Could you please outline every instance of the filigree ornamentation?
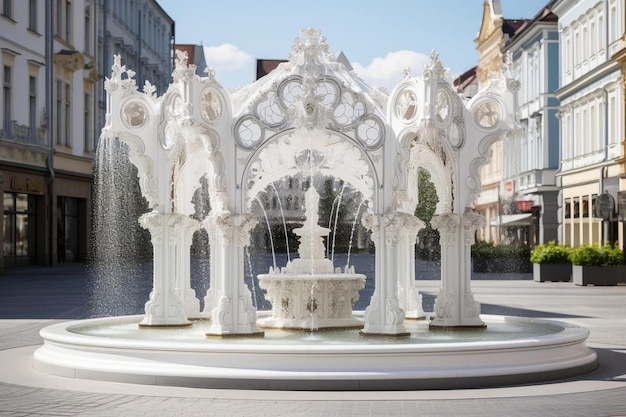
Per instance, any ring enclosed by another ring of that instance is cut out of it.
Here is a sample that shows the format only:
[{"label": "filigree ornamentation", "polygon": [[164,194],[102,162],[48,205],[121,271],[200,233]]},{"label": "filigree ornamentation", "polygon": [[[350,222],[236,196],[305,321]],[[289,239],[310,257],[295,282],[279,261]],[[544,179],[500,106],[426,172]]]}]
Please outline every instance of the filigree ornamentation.
[{"label": "filigree ornamentation", "polygon": [[[104,85],[106,91],[110,93],[120,88],[124,93],[124,96],[131,94],[137,90],[136,80],[134,79],[135,73],[132,69],[127,69],[125,65],[121,65],[121,55],[114,55],[114,62],[111,68],[111,78],[106,78]],[[122,77],[126,74],[126,78]]]},{"label": "filigree ornamentation", "polygon": [[285,176],[289,176],[301,171],[313,174],[318,173],[340,177],[362,194],[364,200],[371,200],[374,192],[374,183],[370,165],[364,158],[363,152],[352,143],[341,139],[322,130],[314,129],[313,130],[295,131],[291,134],[281,136],[261,151],[258,156],[250,165],[248,185],[248,196],[250,203],[254,197],[264,190],[267,185]]},{"label": "filigree ornamentation", "polygon": [[439,54],[434,50],[432,50],[430,56],[431,60],[429,64],[425,66],[422,75],[424,80],[445,80],[446,74],[446,70],[443,66],[439,59]]}]

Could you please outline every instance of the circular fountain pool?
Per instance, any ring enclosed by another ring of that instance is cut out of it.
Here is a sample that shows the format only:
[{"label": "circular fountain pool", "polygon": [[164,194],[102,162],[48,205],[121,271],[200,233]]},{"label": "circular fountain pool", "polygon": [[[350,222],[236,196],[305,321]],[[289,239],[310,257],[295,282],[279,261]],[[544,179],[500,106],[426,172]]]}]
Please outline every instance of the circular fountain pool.
[{"label": "circular fountain pool", "polygon": [[138,329],[142,316],[130,316],[69,322],[49,326],[40,332],[46,343],[34,354],[35,366],[42,371],[67,377],[148,384],[216,388],[310,390],[436,389],[503,385],[567,377],[587,372],[596,367],[596,354],[584,344],[588,334],[587,329],[559,322],[513,317],[484,315],[487,329],[429,330],[427,321],[408,321],[407,328],[412,335],[407,338],[376,338],[359,336],[358,330],[316,332],[267,330],[264,338],[242,338],[206,339],[205,334],[210,322],[196,321],[191,327],[175,329]]}]

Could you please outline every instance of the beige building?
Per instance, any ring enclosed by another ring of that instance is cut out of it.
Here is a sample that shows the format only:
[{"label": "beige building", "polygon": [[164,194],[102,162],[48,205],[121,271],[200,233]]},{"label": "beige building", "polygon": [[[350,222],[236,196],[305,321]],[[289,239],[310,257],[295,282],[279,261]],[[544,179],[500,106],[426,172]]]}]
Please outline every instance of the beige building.
[{"label": "beige building", "polygon": [[598,203],[603,200],[617,200],[618,192],[624,189],[624,77],[619,64],[613,58],[623,46],[625,4],[622,0],[593,1],[587,0],[576,2],[560,0],[553,2],[552,10],[559,18],[560,49],[561,53],[560,78],[561,85],[556,95],[560,102],[559,114],[561,123],[561,166],[557,175],[560,179],[562,212],[562,235],[564,243],[573,246],[619,240],[623,246],[624,235],[619,232],[616,214],[608,212],[603,220],[601,211],[606,205]]}]

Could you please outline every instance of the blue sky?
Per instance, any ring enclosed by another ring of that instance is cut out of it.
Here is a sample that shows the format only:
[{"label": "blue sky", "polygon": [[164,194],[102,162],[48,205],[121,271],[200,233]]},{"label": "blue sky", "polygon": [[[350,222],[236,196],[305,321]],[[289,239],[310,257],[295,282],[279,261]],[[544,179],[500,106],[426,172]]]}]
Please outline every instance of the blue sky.
[{"label": "blue sky", "polygon": [[[390,88],[401,79],[403,68],[411,67],[415,76],[421,69],[433,48],[443,63],[455,76],[476,65],[478,57],[474,41],[480,27],[483,10],[483,0],[332,0],[254,0],[158,0],[159,4],[176,21],[176,43],[203,44],[208,66],[215,67],[217,80],[229,89],[254,82],[256,58],[277,59],[286,58],[300,29],[308,27],[320,28],[327,39],[330,51],[336,54],[343,51],[359,75],[371,84]],[[501,0],[504,18],[532,18],[549,0]]]}]

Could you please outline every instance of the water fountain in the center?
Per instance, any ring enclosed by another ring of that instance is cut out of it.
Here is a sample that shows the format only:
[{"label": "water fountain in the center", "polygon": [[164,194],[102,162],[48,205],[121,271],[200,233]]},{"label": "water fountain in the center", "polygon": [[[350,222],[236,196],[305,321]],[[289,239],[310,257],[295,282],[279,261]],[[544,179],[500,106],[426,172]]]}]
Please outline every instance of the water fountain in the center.
[{"label": "water fountain in the center", "polygon": [[310,187],[305,194],[305,212],[306,220],[301,228],[294,229],[294,233],[300,237],[299,248],[300,257],[292,260],[283,268],[278,269],[270,268],[269,274],[262,274],[258,276],[260,287],[267,291],[267,298],[272,304],[272,316],[256,322],[262,327],[314,330],[333,328],[361,328],[364,323],[353,316],[352,307],[359,297],[359,290],[365,286],[366,275],[356,274],[353,266],[335,270],[333,262],[326,258],[323,240],[330,233],[330,229],[319,226],[318,204],[320,197],[314,188]]},{"label": "water fountain in the center", "polygon": [[[141,216],[140,224],[150,232],[154,253],[152,290],[142,316],[108,317],[53,325],[41,331],[45,344],[34,354],[36,368],[61,376],[154,384],[217,387],[284,389],[383,389],[442,388],[507,384],[576,375],[596,367],[596,354],[586,346],[587,330],[570,324],[481,314],[471,288],[471,246],[482,219],[472,208],[480,189],[480,167],[488,160],[491,144],[500,139],[514,139],[518,131],[515,100],[519,86],[509,60],[504,60],[501,77],[491,76],[486,86],[469,101],[456,94],[436,53],[420,75],[412,78],[410,70],[391,93],[368,86],[344,63],[332,56],[319,30],[306,29],[297,37],[290,60],[253,84],[231,93],[222,88],[210,70],[201,78],[182,53],[178,53],[171,85],[160,98],[148,82],[139,92],[132,72],[117,57],[107,80],[107,118],[100,142],[120,140],[128,145],[129,160],[137,167],[140,187],[151,211]],[[256,312],[246,275],[246,251],[252,230],[262,222],[252,211],[261,194],[285,178],[311,178],[306,197],[306,222],[298,230],[301,256],[258,277],[273,306],[272,313]],[[363,279],[351,265],[339,270],[325,257],[321,237],[328,231],[319,225],[314,178],[333,177],[349,185],[359,196],[363,209],[361,220],[374,245],[373,295],[365,311],[351,312]],[[418,201],[418,169],[429,171],[439,199],[431,224],[441,235],[441,281],[431,320],[404,320],[424,316],[415,274],[415,239],[423,223],[413,215]],[[210,245],[210,285],[204,297],[203,312],[190,280],[190,248],[195,231],[205,229]],[[208,186],[209,213],[198,219],[192,201],[203,180]],[[280,329],[329,329],[316,333]]]}]

